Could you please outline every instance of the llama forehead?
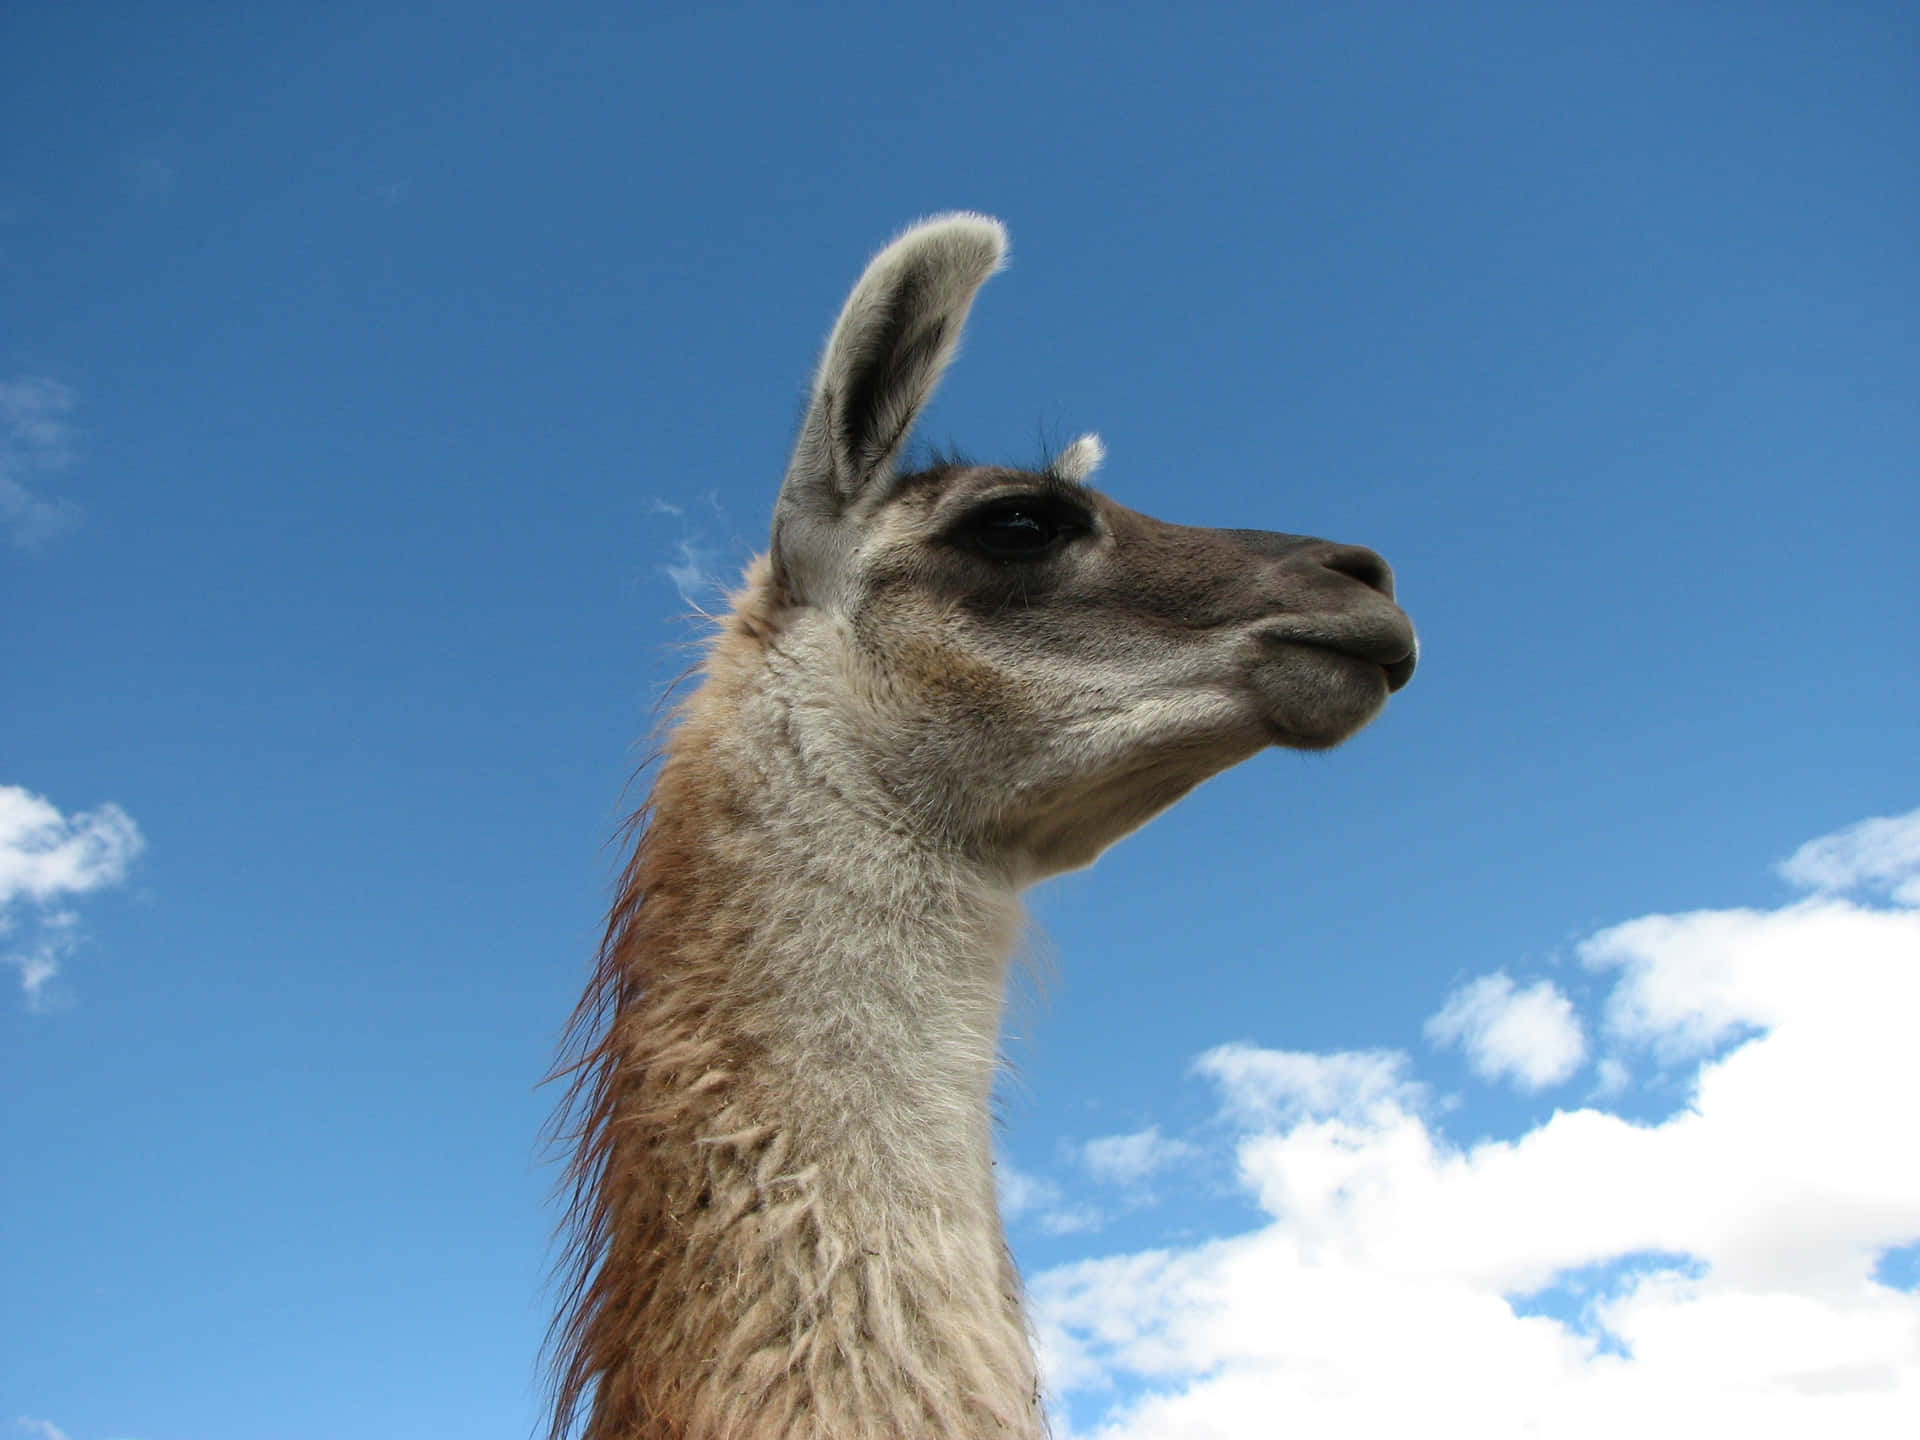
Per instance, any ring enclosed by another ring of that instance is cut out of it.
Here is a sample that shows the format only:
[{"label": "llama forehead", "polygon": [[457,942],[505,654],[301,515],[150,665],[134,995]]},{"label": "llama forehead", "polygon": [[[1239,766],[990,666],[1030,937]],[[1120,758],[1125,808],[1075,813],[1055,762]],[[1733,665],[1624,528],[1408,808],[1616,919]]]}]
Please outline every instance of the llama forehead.
[{"label": "llama forehead", "polygon": [[944,462],[896,477],[886,495],[885,510],[916,516],[949,518],[943,512],[1003,494],[1044,494],[1050,498],[1096,507],[1102,497],[1090,487],[1052,471],[1032,471],[1010,466]]}]

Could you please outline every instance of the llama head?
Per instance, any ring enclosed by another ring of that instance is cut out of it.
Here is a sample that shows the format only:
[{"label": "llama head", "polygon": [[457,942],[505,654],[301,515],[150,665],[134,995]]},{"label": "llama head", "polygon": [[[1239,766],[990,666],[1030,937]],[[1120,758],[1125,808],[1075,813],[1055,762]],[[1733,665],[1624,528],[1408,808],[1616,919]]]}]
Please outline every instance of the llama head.
[{"label": "llama head", "polygon": [[854,288],[828,340],[774,516],[771,563],[787,709],[804,748],[878,790],[921,836],[987,856],[1023,882],[1081,864],[1209,776],[1270,745],[1323,749],[1354,735],[1412,674],[1416,644],[1410,622],[1394,602],[1391,571],[1372,551],[1296,535],[1174,526],[1120,506],[1085,483],[1104,453],[1092,435],[1074,442],[1044,471],[950,464],[902,474],[897,463],[914,422],[952,358],[975,293],[1005,258],[1005,230],[988,217],[959,213],[915,225],[878,254]]}]

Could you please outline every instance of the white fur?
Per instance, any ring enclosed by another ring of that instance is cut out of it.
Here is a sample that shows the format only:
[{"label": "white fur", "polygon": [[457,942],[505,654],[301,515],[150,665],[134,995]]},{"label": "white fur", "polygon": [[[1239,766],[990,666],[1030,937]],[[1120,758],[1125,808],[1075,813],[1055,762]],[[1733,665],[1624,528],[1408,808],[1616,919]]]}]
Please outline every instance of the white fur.
[{"label": "white fur", "polygon": [[1097,434],[1089,432],[1080,436],[1063,449],[1050,465],[1050,471],[1060,478],[1077,483],[1083,483],[1100,467],[1106,456],[1105,446]]}]

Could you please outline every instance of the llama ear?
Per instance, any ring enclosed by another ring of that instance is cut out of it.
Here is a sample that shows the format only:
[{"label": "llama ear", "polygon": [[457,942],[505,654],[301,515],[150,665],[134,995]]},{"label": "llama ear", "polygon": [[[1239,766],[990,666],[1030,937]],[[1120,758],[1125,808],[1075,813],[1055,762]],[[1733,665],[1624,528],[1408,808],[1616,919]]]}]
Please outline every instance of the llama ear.
[{"label": "llama ear", "polygon": [[933,217],[906,230],[872,260],[849,296],[829,338],[812,387],[811,402],[783,483],[774,518],[773,550],[776,572],[798,599],[817,595],[852,541],[848,524],[863,499],[883,492],[914,423],[954,355],[973,297],[982,283],[1002,265],[1008,243],[1003,225],[989,217],[962,212]]}]

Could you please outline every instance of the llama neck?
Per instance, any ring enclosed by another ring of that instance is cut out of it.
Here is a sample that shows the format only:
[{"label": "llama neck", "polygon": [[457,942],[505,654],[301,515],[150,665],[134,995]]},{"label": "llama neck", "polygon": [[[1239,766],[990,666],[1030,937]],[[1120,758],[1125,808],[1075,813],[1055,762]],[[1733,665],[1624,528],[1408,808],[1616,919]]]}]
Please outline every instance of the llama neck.
[{"label": "llama neck", "polygon": [[563,1389],[592,1384],[591,1440],[712,1437],[1037,1436],[1035,1369],[992,1187],[989,1109],[1006,972],[1021,913],[1010,883],[908,837],[805,755],[750,695],[712,695],[712,685],[692,702],[654,792],[651,820],[629,876],[632,907],[617,913],[602,976],[616,1013],[585,1074],[581,1252],[586,1282],[563,1357]]}]

